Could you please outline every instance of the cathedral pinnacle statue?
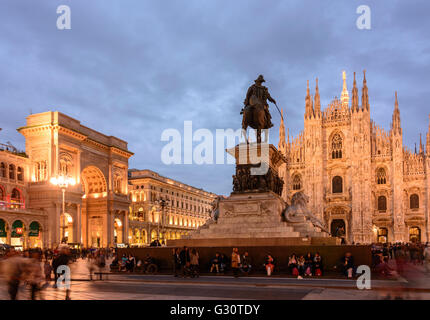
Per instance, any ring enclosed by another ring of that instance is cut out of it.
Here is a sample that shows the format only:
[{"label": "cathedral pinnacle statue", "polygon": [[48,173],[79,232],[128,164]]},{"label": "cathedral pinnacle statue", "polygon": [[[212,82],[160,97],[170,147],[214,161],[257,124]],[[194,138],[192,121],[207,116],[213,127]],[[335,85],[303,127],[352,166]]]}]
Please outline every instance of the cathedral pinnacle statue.
[{"label": "cathedral pinnacle statue", "polygon": [[262,130],[265,130],[265,142],[267,142],[268,135],[267,130],[273,126],[267,100],[275,104],[276,108],[276,102],[270,95],[267,87],[263,86],[262,83],[265,82],[263,75],[259,75],[257,79],[253,81],[256,83],[252,85],[248,89],[244,103],[244,107],[241,112],[243,115],[242,126],[242,130],[245,138],[248,142],[246,131],[249,126],[257,131],[257,143],[261,143],[261,134]]}]

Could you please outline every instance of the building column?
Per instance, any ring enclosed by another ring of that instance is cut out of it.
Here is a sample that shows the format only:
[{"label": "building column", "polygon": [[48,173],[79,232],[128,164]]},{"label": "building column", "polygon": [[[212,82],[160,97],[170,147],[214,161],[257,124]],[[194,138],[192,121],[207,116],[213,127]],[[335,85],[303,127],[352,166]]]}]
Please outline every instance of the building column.
[{"label": "building column", "polygon": [[76,243],[82,243],[82,234],[81,209],[81,205],[79,204],[77,204],[76,211],[76,229],[74,237],[75,238],[74,241]]}]

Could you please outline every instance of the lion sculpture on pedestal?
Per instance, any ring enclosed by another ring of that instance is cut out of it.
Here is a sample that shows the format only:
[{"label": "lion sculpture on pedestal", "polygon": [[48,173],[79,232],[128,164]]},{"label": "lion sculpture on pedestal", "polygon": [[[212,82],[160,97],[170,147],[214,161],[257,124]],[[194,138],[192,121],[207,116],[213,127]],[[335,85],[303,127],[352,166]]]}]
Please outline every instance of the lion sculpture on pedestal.
[{"label": "lion sculpture on pedestal", "polygon": [[294,223],[298,223],[303,222],[307,220],[311,222],[314,226],[320,229],[325,232],[330,233],[326,225],[321,221],[313,214],[311,212],[307,207],[307,203],[309,202],[309,197],[301,191],[294,194],[291,200],[291,205],[287,204],[285,209],[282,212],[282,220],[286,222]]}]

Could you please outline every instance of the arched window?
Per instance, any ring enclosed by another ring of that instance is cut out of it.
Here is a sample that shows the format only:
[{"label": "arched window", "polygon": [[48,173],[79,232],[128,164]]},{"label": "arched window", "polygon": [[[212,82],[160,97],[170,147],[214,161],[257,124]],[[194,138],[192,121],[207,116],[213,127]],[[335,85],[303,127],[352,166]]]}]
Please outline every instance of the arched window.
[{"label": "arched window", "polygon": [[340,135],[338,133],[333,136],[331,145],[332,153],[332,159],[337,159],[342,158],[342,139]]},{"label": "arched window", "polygon": [[293,181],[293,190],[300,190],[301,188],[301,179],[300,174],[299,176],[298,174],[294,176]]},{"label": "arched window", "polygon": [[379,196],[378,199],[378,205],[377,203],[378,209],[379,211],[384,212],[387,210],[387,200],[385,196]]},{"label": "arched window", "polygon": [[0,177],[5,178],[6,178],[6,165],[3,161],[0,165]]},{"label": "arched window", "polygon": [[40,161],[36,163],[35,163],[34,167],[35,171],[35,180],[39,182],[40,181],[45,181],[47,178],[47,162],[45,161]]},{"label": "arched window", "polygon": [[11,199],[12,207],[17,207],[17,208],[21,207],[23,201],[22,200],[21,193],[18,189],[14,188],[12,191],[11,195]]},{"label": "arched window", "polygon": [[422,241],[421,240],[421,231],[419,227],[410,227],[409,232],[409,241],[414,243]]},{"label": "arched window", "polygon": [[388,229],[386,228],[378,228],[377,235],[377,242],[380,243],[386,243],[388,238]]},{"label": "arched window", "polygon": [[11,164],[9,166],[9,179],[14,180],[15,180],[15,165]]},{"label": "arched window", "polygon": [[384,168],[379,168],[377,172],[377,184],[386,184],[386,172]]},{"label": "arched window", "polygon": [[116,177],[115,175],[114,182],[114,187],[115,193],[121,194],[122,192],[122,179],[118,174]]},{"label": "arched window", "polygon": [[335,176],[332,180],[332,193],[342,193],[343,191],[343,181],[341,177],[339,176]]},{"label": "arched window", "polygon": [[17,170],[17,178],[19,181],[23,181],[24,179],[24,174],[23,169],[22,167],[18,167]]},{"label": "arched window", "polygon": [[6,194],[2,186],[0,186],[0,201],[5,201],[6,195]]},{"label": "arched window", "polygon": [[410,197],[410,209],[418,209],[419,207],[419,196],[416,194],[412,194]]}]

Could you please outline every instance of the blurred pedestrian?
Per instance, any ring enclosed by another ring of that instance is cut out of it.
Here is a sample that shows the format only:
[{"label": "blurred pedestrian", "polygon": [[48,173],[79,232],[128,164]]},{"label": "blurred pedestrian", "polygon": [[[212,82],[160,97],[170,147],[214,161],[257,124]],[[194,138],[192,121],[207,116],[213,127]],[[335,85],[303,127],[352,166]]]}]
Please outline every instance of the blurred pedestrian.
[{"label": "blurred pedestrian", "polygon": [[241,261],[240,256],[238,252],[238,248],[233,248],[233,250],[231,258],[231,265],[234,277],[239,277],[239,270]]},{"label": "blurred pedestrian", "polygon": [[27,265],[28,266],[27,271],[27,277],[28,283],[30,286],[30,296],[31,300],[36,300],[36,294],[40,292],[41,292],[42,288],[41,289],[41,284],[43,280],[43,274],[41,266],[41,258],[38,252],[34,251],[35,252],[31,252],[29,261]]},{"label": "blurred pedestrian", "polygon": [[18,252],[12,248],[6,253],[6,258],[4,262],[4,274],[6,278],[8,288],[8,292],[11,300],[16,300],[18,296],[17,296],[21,280],[23,280],[24,274],[26,270],[26,266],[27,260]]},{"label": "blurred pedestrian", "polygon": [[173,251],[172,257],[173,259],[172,263],[173,265],[173,269],[174,277],[178,277],[180,270],[181,266],[181,262],[179,254],[179,248],[174,248]]},{"label": "blurred pedestrian", "polygon": [[194,277],[199,277],[199,255],[196,249],[194,249],[196,248],[192,249],[190,256],[190,262],[191,276]]},{"label": "blurred pedestrian", "polygon": [[428,244],[427,244],[424,250],[424,265],[426,272],[430,273],[430,245]]},{"label": "blurred pedestrian", "polygon": [[49,284],[51,280],[52,267],[47,259],[46,261],[45,259],[44,266],[44,270],[45,280],[46,284]]}]

